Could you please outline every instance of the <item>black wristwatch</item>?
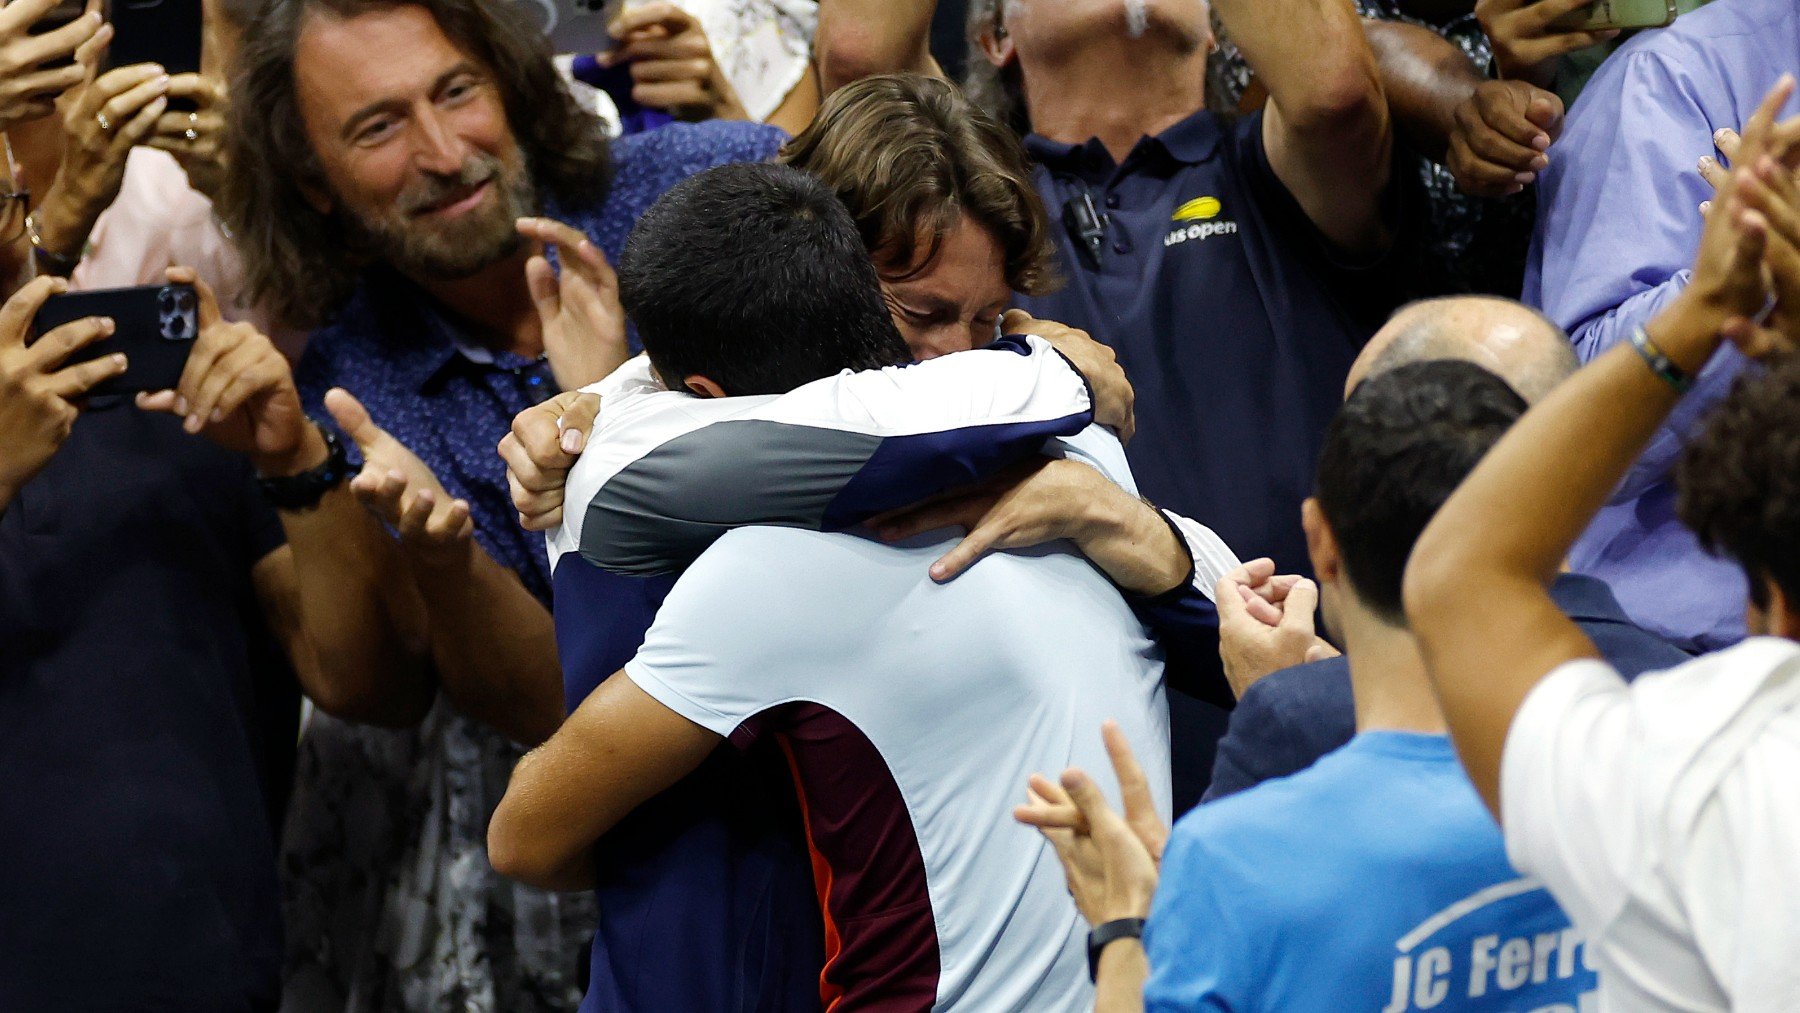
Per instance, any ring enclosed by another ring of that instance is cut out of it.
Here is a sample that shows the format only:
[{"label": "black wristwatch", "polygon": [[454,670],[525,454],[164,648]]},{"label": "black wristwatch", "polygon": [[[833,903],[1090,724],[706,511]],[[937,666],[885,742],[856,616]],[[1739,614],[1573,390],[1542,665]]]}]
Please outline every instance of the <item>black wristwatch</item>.
[{"label": "black wristwatch", "polygon": [[1090,974],[1090,980],[1097,981],[1097,972],[1102,952],[1110,943],[1123,939],[1141,939],[1145,923],[1144,918],[1125,918],[1106,922],[1094,928],[1090,933],[1088,939],[1088,959]]},{"label": "black wristwatch", "polygon": [[314,508],[328,492],[350,477],[353,472],[342,442],[332,429],[309,419],[309,423],[318,429],[327,446],[327,459],[317,467],[291,476],[258,476],[258,484],[265,498],[279,510],[300,511]]}]

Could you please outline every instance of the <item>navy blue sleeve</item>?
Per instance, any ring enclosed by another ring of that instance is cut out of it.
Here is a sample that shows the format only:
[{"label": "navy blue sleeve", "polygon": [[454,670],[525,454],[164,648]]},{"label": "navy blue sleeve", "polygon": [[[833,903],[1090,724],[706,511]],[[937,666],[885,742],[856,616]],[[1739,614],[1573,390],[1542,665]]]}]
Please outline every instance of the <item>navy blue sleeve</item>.
[{"label": "navy blue sleeve", "polygon": [[1339,657],[1280,670],[1258,681],[1247,690],[1231,714],[1226,735],[1219,743],[1211,784],[1202,801],[1209,802],[1307,768],[1319,758],[1347,743],[1354,734],[1354,708],[1347,662]]},{"label": "navy blue sleeve", "polygon": [[1166,679],[1169,687],[1228,710],[1235,706],[1235,698],[1225,677],[1219,653],[1219,626],[1216,606],[1195,585],[1191,575],[1181,585],[1161,595],[1146,597],[1124,593],[1125,600],[1164,650]]}]

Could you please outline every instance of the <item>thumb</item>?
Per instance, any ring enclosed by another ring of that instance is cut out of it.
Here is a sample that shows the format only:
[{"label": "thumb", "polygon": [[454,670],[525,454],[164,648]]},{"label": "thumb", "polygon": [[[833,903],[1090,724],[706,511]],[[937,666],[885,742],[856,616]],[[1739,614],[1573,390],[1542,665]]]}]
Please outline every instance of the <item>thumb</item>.
[{"label": "thumb", "polygon": [[1008,309],[1001,318],[1001,329],[1003,334],[1016,334],[1022,332],[1035,322],[1035,318],[1024,309]]},{"label": "thumb", "polygon": [[1300,633],[1310,639],[1314,636],[1314,617],[1318,603],[1318,587],[1312,580],[1302,579],[1294,584],[1288,595],[1279,625],[1281,629]]},{"label": "thumb", "polygon": [[222,318],[214,292],[206,282],[198,277],[197,273],[191,267],[178,266],[167,269],[166,279],[172,283],[189,285],[195,290],[197,302],[196,322],[200,330],[204,330],[218,323]]},{"label": "thumb", "polygon": [[368,412],[354,396],[342,388],[332,388],[326,395],[324,400],[325,406],[342,431],[351,438],[366,455],[375,443],[386,437],[386,433],[374,424]]},{"label": "thumb", "polygon": [[1221,627],[1241,622],[1246,612],[1246,606],[1239,590],[1240,584],[1230,574],[1215,582],[1214,591],[1214,603],[1219,616]]}]

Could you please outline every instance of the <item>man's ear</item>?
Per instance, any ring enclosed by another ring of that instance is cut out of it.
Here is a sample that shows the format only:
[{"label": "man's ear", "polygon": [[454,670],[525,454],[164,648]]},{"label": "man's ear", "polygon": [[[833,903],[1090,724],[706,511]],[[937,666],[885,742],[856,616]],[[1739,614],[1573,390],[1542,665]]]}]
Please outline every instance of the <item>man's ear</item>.
[{"label": "man's ear", "polygon": [[727,396],[722,387],[707,377],[696,374],[685,377],[683,384],[689,391],[699,397],[708,399],[723,398]]},{"label": "man's ear", "polygon": [[1014,61],[1016,55],[1012,39],[1009,32],[997,26],[990,26],[981,32],[978,42],[983,54],[991,64],[997,68],[1003,68]]},{"label": "man's ear", "polygon": [[1771,635],[1793,640],[1800,640],[1800,602],[1790,600],[1779,585],[1773,579],[1759,578],[1765,582],[1767,606],[1767,632]]},{"label": "man's ear", "polygon": [[1302,523],[1314,572],[1320,585],[1340,583],[1343,578],[1341,555],[1335,538],[1316,499],[1310,497],[1302,503]]}]

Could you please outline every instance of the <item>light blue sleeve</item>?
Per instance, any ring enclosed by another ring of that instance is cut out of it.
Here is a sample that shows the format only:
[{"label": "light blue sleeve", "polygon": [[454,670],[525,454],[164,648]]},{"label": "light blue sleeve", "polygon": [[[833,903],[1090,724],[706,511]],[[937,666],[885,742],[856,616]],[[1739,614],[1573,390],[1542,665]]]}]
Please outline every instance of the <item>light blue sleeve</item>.
[{"label": "light blue sleeve", "polygon": [[[1538,221],[1526,277],[1525,299],[1569,331],[1578,355],[1586,363],[1623,341],[1664,309],[1685,289],[1702,230],[1698,206],[1712,191],[1698,173],[1697,160],[1714,152],[1712,133],[1721,126],[1740,126],[1727,98],[1712,94],[1698,77],[1711,67],[1687,68],[1659,52],[1629,47],[1609,60],[1582,95],[1564,133],[1550,151],[1551,164],[1540,187]],[[1727,349],[1700,375],[1696,388],[1673,412],[1614,498],[1628,500],[1668,475],[1697,419],[1724,396],[1744,362],[1735,349]]]},{"label": "light blue sleeve", "polygon": [[1161,878],[1147,922],[1144,942],[1150,970],[1143,995],[1146,1013],[1193,1013],[1197,1011],[1240,1011],[1255,1008],[1256,972],[1264,964],[1258,955],[1260,932],[1242,922],[1245,915],[1254,916],[1255,912],[1222,904],[1217,888],[1218,863],[1209,860],[1203,837],[1193,818],[1178,823],[1164,854]]}]

